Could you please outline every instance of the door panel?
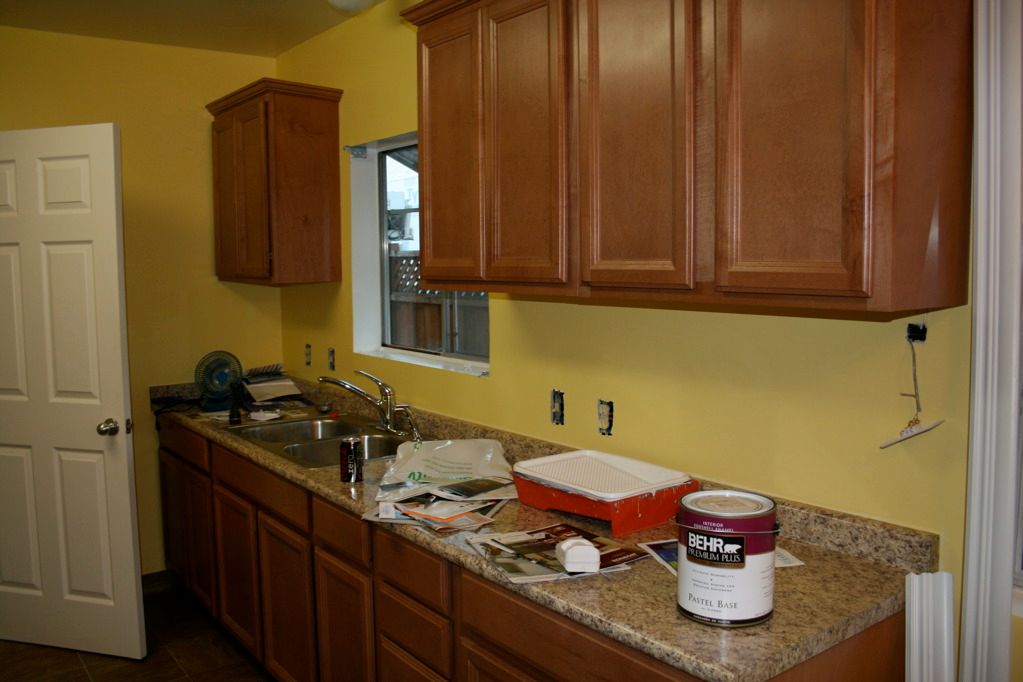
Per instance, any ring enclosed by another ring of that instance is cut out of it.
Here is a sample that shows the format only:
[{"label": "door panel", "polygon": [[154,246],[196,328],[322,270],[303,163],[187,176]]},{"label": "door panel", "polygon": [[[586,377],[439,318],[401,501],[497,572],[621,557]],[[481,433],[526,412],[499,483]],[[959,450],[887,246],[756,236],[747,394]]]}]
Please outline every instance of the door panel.
[{"label": "door panel", "polygon": [[277,679],[311,682],[317,678],[315,608],[313,595],[312,548],[308,540],[267,514],[259,512],[259,543],[260,573],[263,601],[265,666]]},{"label": "door panel", "polygon": [[214,501],[217,555],[217,574],[219,586],[219,617],[226,628],[257,658],[262,657],[262,625],[258,567],[257,512],[252,504],[217,484],[214,488]]},{"label": "door panel", "polygon": [[[0,340],[0,442],[6,475],[0,477],[0,497],[5,519],[0,525],[0,557],[17,557],[0,560],[4,586],[0,588],[0,638],[137,658],[145,656],[132,443],[126,424],[130,418],[124,297],[119,132],[111,123],[73,127],[0,132]],[[97,426],[110,417],[122,426],[116,435],[98,435]],[[11,582],[32,586],[18,590]]]},{"label": "door panel", "polygon": [[[0,400],[27,400],[27,385],[21,281],[20,250],[17,245],[0,244],[0,347],[6,351],[0,354]],[[3,187],[3,177],[0,175],[0,187]]]},{"label": "door panel", "polygon": [[51,397],[56,401],[76,401],[99,402],[99,370],[93,265],[95,257],[91,244],[82,243],[43,244],[43,272],[45,336]]},{"label": "door panel", "polygon": [[110,562],[110,532],[106,501],[104,462],[102,451],[58,449],[54,453],[54,472],[56,476],[57,503],[60,509],[61,541],[60,549],[63,561],[64,585],[68,598],[99,600],[110,604],[113,598],[112,569]]},{"label": "door panel", "polygon": [[537,282],[565,282],[567,266],[567,140],[566,39],[564,35],[564,7],[561,0],[503,0],[486,6],[483,58],[484,68],[484,110],[488,188],[486,276],[487,280]]},{"label": "door panel", "polygon": [[38,536],[38,522],[36,512],[33,460],[30,448],[7,445],[0,445],[0,480],[7,482],[3,487],[5,494],[0,497],[0,546],[4,550],[0,555],[0,591],[17,591],[40,595],[42,586],[40,571]]},{"label": "door panel", "polygon": [[865,137],[873,125],[873,94],[865,84],[874,82],[874,0],[728,0],[717,3],[719,182],[717,245],[717,278],[719,290],[869,296],[870,213],[873,167]]},{"label": "door panel", "polygon": [[420,29],[421,115],[420,125],[422,214],[422,278],[480,280],[483,274],[483,182],[481,161],[483,157],[482,102],[482,69],[479,46],[480,34],[480,15],[478,11],[448,16]]},{"label": "door panel", "polygon": [[581,260],[583,281],[595,286],[653,287],[690,289],[693,285],[693,266],[695,170],[695,3],[685,0],[657,0],[637,4],[626,0],[579,0],[580,138],[581,166]]}]

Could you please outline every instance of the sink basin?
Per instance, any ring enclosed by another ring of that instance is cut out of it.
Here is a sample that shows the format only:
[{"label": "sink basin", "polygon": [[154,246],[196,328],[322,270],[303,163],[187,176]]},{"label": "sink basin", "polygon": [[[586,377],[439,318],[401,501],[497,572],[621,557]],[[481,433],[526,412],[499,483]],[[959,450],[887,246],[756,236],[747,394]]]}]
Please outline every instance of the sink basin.
[{"label": "sink basin", "polygon": [[[339,443],[341,439],[333,439],[311,442],[290,444],[283,448],[281,454],[298,463],[311,468],[339,465]],[[391,434],[377,434],[363,433],[358,436],[362,445],[363,460],[370,460],[394,456],[399,445],[407,439]]]},{"label": "sink basin", "polygon": [[350,436],[363,432],[365,425],[335,418],[314,418],[279,422],[267,422],[234,427],[230,429],[237,435],[247,439],[275,443],[298,443]]},{"label": "sink basin", "polygon": [[376,430],[372,420],[348,415],[339,418],[317,417],[258,423],[229,427],[231,433],[261,446],[307,468],[339,466],[339,441],[345,437],[359,437],[362,444],[363,459],[368,460],[394,456],[399,445],[407,439],[397,435]]}]

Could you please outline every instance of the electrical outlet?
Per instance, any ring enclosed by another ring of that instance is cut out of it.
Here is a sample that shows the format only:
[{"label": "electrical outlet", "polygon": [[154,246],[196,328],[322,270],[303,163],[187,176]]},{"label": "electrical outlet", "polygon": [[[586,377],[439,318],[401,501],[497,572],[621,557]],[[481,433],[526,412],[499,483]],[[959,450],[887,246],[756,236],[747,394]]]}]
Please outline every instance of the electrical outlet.
[{"label": "electrical outlet", "polygon": [[333,347],[328,347],[327,352],[327,362],[328,368],[331,372],[335,370],[335,351]]},{"label": "electrical outlet", "polygon": [[614,412],[614,402],[609,400],[598,399],[597,408],[598,430],[601,435],[612,435]]},{"label": "electrical outlet", "polygon": [[310,367],[312,363],[312,347],[310,343],[306,343],[304,349],[304,362],[306,367]]},{"label": "electrical outlet", "polygon": [[551,390],[550,405],[551,423],[555,425],[564,425],[564,392],[555,388]]},{"label": "electrical outlet", "polygon": [[926,324],[917,324],[909,323],[907,327],[907,339],[910,343],[925,342],[927,337],[927,328]]}]

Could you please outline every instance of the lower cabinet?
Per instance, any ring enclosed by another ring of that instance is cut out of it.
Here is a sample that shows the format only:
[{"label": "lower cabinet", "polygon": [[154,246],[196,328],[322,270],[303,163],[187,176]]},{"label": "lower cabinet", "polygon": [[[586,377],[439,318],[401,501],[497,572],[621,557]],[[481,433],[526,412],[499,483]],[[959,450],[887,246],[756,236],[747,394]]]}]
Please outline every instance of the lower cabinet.
[{"label": "lower cabinet", "polygon": [[220,485],[215,485],[214,490],[214,512],[219,590],[219,612],[221,623],[257,660],[263,656],[262,613],[259,586],[258,559],[257,509],[253,504]]},{"label": "lower cabinet", "polygon": [[259,558],[264,630],[264,665],[279,680],[313,680],[317,679],[316,640],[314,607],[311,544],[307,538],[292,530],[268,514],[259,512]]},{"label": "lower cabinet", "polygon": [[378,665],[379,675],[378,679],[382,682],[386,681],[405,682],[442,682],[447,679],[438,675],[423,664],[399,645],[386,638],[381,638],[378,643]]},{"label": "lower cabinet", "polygon": [[433,680],[453,678],[453,628],[451,617],[453,611],[452,568],[446,560],[384,529],[375,528],[373,535],[375,558],[375,588],[374,592],[379,679],[383,681],[413,679]]},{"label": "lower cabinet", "polygon": [[371,536],[369,525],[358,517],[314,496],[311,504],[313,533],[317,627],[319,647],[320,681],[325,682],[373,682],[376,678],[375,627],[374,622]]},{"label": "lower cabinet", "polygon": [[209,471],[209,444],[203,437],[173,422],[161,422],[159,460],[161,480],[161,505],[164,521],[166,562],[169,569],[175,572],[205,608],[216,615],[217,605],[212,516],[212,486]]},{"label": "lower cabinet", "polygon": [[315,548],[315,578],[320,674],[320,680],[324,682],[360,681],[369,682],[376,679],[373,627],[373,584],[370,576],[323,549]]},{"label": "lower cabinet", "polygon": [[694,681],[699,680],[540,606],[471,573],[460,571],[457,583],[461,635],[457,654],[458,678],[486,680],[562,679],[619,681],[623,680],[678,681]]},{"label": "lower cabinet", "polygon": [[[299,487],[220,447],[214,445],[212,452],[218,580],[220,585],[220,619],[224,626],[279,680],[289,682],[312,682],[317,679],[316,640],[313,588],[312,546],[307,535],[309,527],[308,494]],[[277,512],[301,528],[296,530],[277,517]]]},{"label": "lower cabinet", "polygon": [[183,497],[186,509],[185,520],[185,535],[189,558],[187,570],[189,584],[194,594],[205,607],[215,614],[217,601],[216,594],[215,562],[212,517],[212,485],[209,475],[186,465],[183,470]]},{"label": "lower cabinet", "polygon": [[[262,662],[275,679],[291,682],[398,681],[519,682],[529,680],[693,680],[697,679],[463,569],[382,526],[369,523],[248,460],[176,425],[161,432],[159,456],[167,563],[238,641]],[[899,680],[903,674],[904,616],[901,612],[774,678],[786,682],[816,680]]]},{"label": "lower cabinet", "polygon": [[460,675],[459,679],[468,682],[517,682],[552,679],[534,672],[527,672],[518,666],[502,654],[491,651],[483,644],[467,636],[460,637],[456,657],[456,661]]}]

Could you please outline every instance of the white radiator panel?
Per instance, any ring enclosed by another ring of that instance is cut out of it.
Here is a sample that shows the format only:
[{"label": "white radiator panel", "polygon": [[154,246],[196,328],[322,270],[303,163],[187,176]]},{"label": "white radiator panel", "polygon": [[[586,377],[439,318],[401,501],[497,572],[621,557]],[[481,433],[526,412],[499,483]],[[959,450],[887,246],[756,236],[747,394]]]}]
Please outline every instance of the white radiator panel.
[{"label": "white radiator panel", "polygon": [[954,617],[952,600],[953,578],[949,572],[910,574],[906,575],[906,682],[956,682],[954,623]]}]

